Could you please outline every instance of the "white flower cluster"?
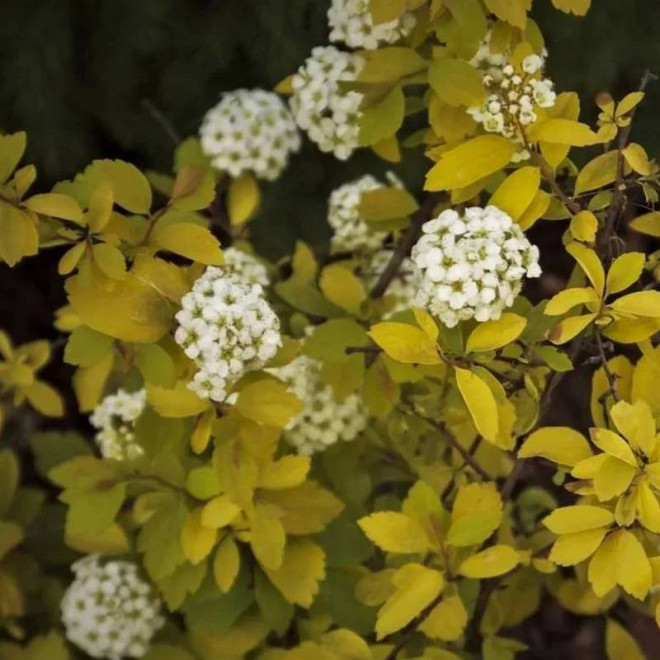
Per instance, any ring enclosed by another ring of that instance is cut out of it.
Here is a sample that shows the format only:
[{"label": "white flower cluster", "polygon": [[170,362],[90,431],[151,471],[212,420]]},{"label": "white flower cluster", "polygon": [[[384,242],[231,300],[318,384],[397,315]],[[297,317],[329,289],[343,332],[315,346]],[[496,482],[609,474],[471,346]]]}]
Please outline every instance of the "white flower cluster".
[{"label": "white flower cluster", "polygon": [[[419,271],[410,258],[404,258],[395,276],[387,288],[386,295],[392,297],[394,303],[388,311],[386,317],[411,308],[414,304],[416,294],[421,285]],[[393,251],[388,248],[372,253],[361,267],[362,279],[369,290],[374,286],[392,258]]]},{"label": "white flower cluster", "polygon": [[539,277],[541,272],[538,262],[539,252],[537,247],[530,244],[520,227],[505,213],[493,206],[467,208],[462,216],[454,210],[447,210],[423,225],[423,234],[413,249],[412,258],[420,272],[421,284],[415,300],[416,304],[427,309],[449,327],[455,326],[459,321],[474,318],[480,322],[498,319],[505,308],[510,307],[521,290],[523,277]]},{"label": "white flower cluster", "polygon": [[119,460],[131,460],[143,455],[143,448],[135,441],[134,432],[135,423],[144,410],[146,403],[146,390],[142,389],[134,392],[128,392],[120,388],[116,393],[106,396],[94,410],[90,418],[90,423],[98,430],[95,439],[101,453],[104,458]]},{"label": "white flower cluster", "polygon": [[239,89],[223,95],[222,100],[205,115],[200,130],[201,145],[205,154],[209,156],[214,167],[235,177],[251,171],[260,179],[275,180],[286,167],[290,153],[300,150],[301,141],[300,135],[289,110],[277,94],[258,89],[254,90]]},{"label": "white flower cluster", "polygon": [[105,658],[109,660],[121,660],[126,657],[139,658],[147,653],[153,635],[163,626],[165,621],[161,613],[161,603],[149,584],[140,577],[136,564],[123,561],[110,561],[101,565],[98,555],[90,555],[74,563],[72,567],[76,577],[65,593],[61,602],[62,621],[66,629],[66,638],[94,658]]},{"label": "white flower cluster", "polygon": [[358,146],[360,107],[363,97],[359,92],[341,89],[340,82],[350,82],[356,80],[363,65],[363,59],[357,55],[341,51],[332,46],[314,48],[311,55],[299,69],[292,79],[293,94],[290,98],[290,105],[298,126],[307,132],[310,139],[317,144],[322,152],[333,152],[338,159],[346,160]]},{"label": "white flower cluster", "polygon": [[526,147],[523,132],[525,127],[537,121],[537,108],[550,108],[555,104],[556,98],[551,79],[543,78],[544,57],[534,54],[526,57],[522,63],[522,71],[517,72],[511,64],[494,65],[490,59],[488,71],[483,75],[483,83],[487,91],[487,95],[483,105],[468,108],[468,113],[489,132],[500,134],[517,142],[520,146],[514,157],[514,162],[528,159],[531,155]]},{"label": "white flower cluster", "polygon": [[265,288],[270,284],[270,281],[266,267],[256,258],[252,255],[242,250],[232,247],[223,250],[224,262],[222,269],[224,272],[243,284],[252,285],[258,284]]},{"label": "white flower cluster", "polygon": [[394,43],[409,35],[416,23],[415,15],[410,12],[404,12],[399,18],[375,25],[370,10],[370,0],[333,0],[328,12],[328,21],[331,29],[330,40],[336,42],[342,42],[352,48],[376,49],[382,43]]},{"label": "white flower cluster", "polygon": [[348,395],[342,402],[335,398],[332,388],[322,380],[321,373],[322,365],[317,361],[306,356],[299,356],[290,363],[273,371],[304,404],[302,411],[290,421],[284,435],[286,441],[296,448],[300,454],[307,455],[323,451],[340,440],[351,441],[367,426],[367,413],[360,397],[355,394]]},{"label": "white flower cluster", "polygon": [[[386,186],[371,175],[366,175],[356,180],[342,185],[331,193],[328,204],[328,222],[334,231],[331,241],[331,247],[333,252],[362,250],[366,251],[377,250],[388,233],[374,230],[362,218],[359,212],[360,201],[363,193],[385,187]],[[390,184],[400,186],[399,182],[389,174]]]},{"label": "white flower cluster", "polygon": [[186,355],[196,363],[198,370],[189,386],[198,396],[218,402],[222,402],[233,384],[248,371],[260,368],[275,355],[281,343],[279,319],[266,301],[260,284],[250,285],[238,281],[218,267],[208,267],[202,276],[196,280],[190,292],[181,300],[182,310],[175,315],[179,325],[175,333],[175,341],[182,346]]},{"label": "white flower cluster", "polygon": [[491,48],[491,42],[492,32],[490,29],[480,44],[477,51],[470,61],[471,66],[487,71],[493,68],[498,68],[504,66],[507,62],[509,54],[502,52],[494,52]]}]

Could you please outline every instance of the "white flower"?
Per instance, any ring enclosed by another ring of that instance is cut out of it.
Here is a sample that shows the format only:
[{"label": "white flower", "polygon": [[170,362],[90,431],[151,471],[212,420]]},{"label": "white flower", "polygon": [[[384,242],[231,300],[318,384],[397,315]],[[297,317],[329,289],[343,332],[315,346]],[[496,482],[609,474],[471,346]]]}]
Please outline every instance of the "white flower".
[{"label": "white flower", "polygon": [[238,89],[223,95],[221,101],[205,115],[200,130],[201,145],[205,154],[209,156],[214,167],[235,177],[251,171],[260,179],[272,180],[278,177],[286,166],[291,153],[299,150],[301,143],[300,135],[290,112],[277,94],[261,90]]},{"label": "white flower", "polygon": [[281,343],[279,320],[265,299],[261,285],[244,283],[217,267],[208,267],[181,301],[182,309],[176,316],[179,325],[174,336],[176,342],[183,347],[185,354],[196,363],[198,370],[189,386],[198,396],[218,402],[224,401],[234,383],[248,371],[262,368],[275,354]]},{"label": "white flower", "polygon": [[[386,296],[391,302],[391,306],[383,318],[387,318],[399,312],[410,309],[414,304],[414,299],[420,284],[419,271],[409,258],[404,258],[395,276],[390,283],[386,292]],[[382,249],[368,256],[364,263],[360,268],[361,275],[367,290],[371,289],[376,283],[392,258],[393,250],[387,249]]]},{"label": "white flower", "polygon": [[134,432],[135,423],[141,415],[146,405],[146,390],[142,389],[131,393],[120,388],[116,393],[106,396],[94,410],[90,418],[90,422],[98,431],[95,437],[96,442],[103,457],[116,460],[133,460],[144,453],[142,447],[135,441]]},{"label": "white flower", "polygon": [[540,56],[536,54],[532,54],[524,58],[522,62],[522,68],[524,72],[530,74],[534,74],[542,68],[544,64],[544,60]]},{"label": "white flower", "polygon": [[352,441],[366,427],[368,415],[361,398],[356,394],[351,394],[341,401],[337,400],[330,385],[324,382],[321,376],[322,364],[306,356],[299,356],[290,363],[273,371],[304,404],[302,411],[290,421],[283,436],[300,454],[307,455],[322,451],[339,441]]},{"label": "white flower", "polygon": [[423,234],[413,248],[411,257],[417,269],[420,282],[414,303],[427,309],[449,327],[455,326],[459,321],[474,318],[480,322],[499,318],[504,309],[511,306],[521,290],[523,277],[538,277],[542,273],[538,264],[539,251],[536,246],[531,245],[519,226],[504,212],[494,206],[467,208],[461,219],[453,209],[445,211],[422,227]]},{"label": "white flower", "polygon": [[554,106],[556,99],[556,94],[553,90],[553,82],[547,79],[542,80],[535,80],[531,82],[533,89],[533,98],[538,105],[543,108],[548,108]]},{"label": "white flower", "polygon": [[224,259],[224,263],[221,268],[224,272],[243,284],[252,285],[258,284],[265,288],[270,284],[270,282],[267,269],[259,260],[252,255],[233,246],[223,250]]},{"label": "white flower", "polygon": [[[378,249],[387,235],[387,232],[378,231],[369,226],[362,218],[359,212],[359,207],[363,193],[387,187],[371,175],[366,175],[361,178],[345,184],[334,190],[329,197],[328,222],[334,231],[331,241],[332,252],[363,250],[370,251]],[[397,187],[401,187],[401,183],[391,172],[388,176],[390,184]]]},{"label": "white flower", "polygon": [[330,36],[330,41],[340,41],[352,48],[376,49],[382,43],[394,43],[407,36],[415,26],[416,20],[412,12],[405,12],[397,19],[374,25],[370,10],[369,0],[333,0],[328,12],[328,21],[331,29]]},{"label": "white flower", "polygon": [[292,79],[293,92],[289,102],[296,122],[320,148],[324,152],[333,152],[335,156],[341,160],[347,159],[358,146],[360,107],[364,95],[354,91],[342,89],[338,83],[355,81],[363,64],[363,59],[357,55],[341,51],[332,46],[314,48],[311,55],[299,69]]},{"label": "white flower", "polygon": [[62,621],[65,627],[67,639],[93,658],[104,658],[110,660],[121,660],[126,657],[139,658],[147,653],[153,635],[163,626],[165,621],[161,613],[161,603],[150,585],[139,576],[137,566],[133,563],[115,560],[102,564],[98,555],[90,555],[73,564],[72,569],[76,577],[65,593],[61,602]]}]

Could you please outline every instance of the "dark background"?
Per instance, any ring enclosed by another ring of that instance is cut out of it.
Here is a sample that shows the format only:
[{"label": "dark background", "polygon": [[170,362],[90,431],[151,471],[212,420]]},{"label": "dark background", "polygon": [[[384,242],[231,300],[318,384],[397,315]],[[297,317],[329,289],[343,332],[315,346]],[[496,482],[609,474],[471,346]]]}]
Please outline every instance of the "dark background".
[{"label": "dark background", "polygon": [[[24,130],[29,134],[26,161],[37,165],[39,176],[35,191],[46,191],[58,180],[72,177],[95,158],[124,158],[144,170],[170,171],[175,142],[154,115],[160,113],[180,138],[195,134],[204,113],[217,102],[220,92],[241,87],[273,88],[283,77],[295,71],[315,45],[327,43],[326,0],[0,0],[0,132]],[[547,72],[560,91],[576,90],[582,99],[582,119],[593,123],[599,111],[592,101],[598,92],[608,90],[617,98],[635,89],[646,67],[660,75],[659,0],[595,0],[586,19],[558,13],[548,0],[535,0],[533,15],[540,24],[549,49]],[[277,183],[263,184],[264,204],[251,229],[257,249],[272,260],[289,252],[297,238],[322,249],[329,235],[325,220],[327,195],[334,187],[361,174],[388,169],[374,156],[363,150],[343,164],[307,143]],[[17,343],[41,337],[55,338],[52,312],[64,302],[61,279],[55,271],[61,250],[48,250],[10,270],[0,263],[0,325]],[[529,658],[603,658],[602,619],[579,620],[548,601],[523,634],[532,649]],[[564,224],[539,223],[530,236],[541,247],[547,294],[560,288],[572,264],[560,245]],[[583,369],[568,378],[555,403],[556,423],[570,423],[580,428],[588,426],[584,397],[592,375]],[[660,83],[654,83],[636,116],[633,139],[643,143],[653,158],[660,152]],[[627,609],[617,614],[649,648],[658,648],[657,628],[644,617],[632,617]],[[408,154],[397,171],[413,191],[420,188],[426,164],[421,153]],[[18,417],[4,436],[12,446],[22,446],[38,419],[28,413]],[[44,376],[62,391],[70,391],[70,369],[62,364],[59,352]],[[71,401],[65,425],[81,424]]]}]

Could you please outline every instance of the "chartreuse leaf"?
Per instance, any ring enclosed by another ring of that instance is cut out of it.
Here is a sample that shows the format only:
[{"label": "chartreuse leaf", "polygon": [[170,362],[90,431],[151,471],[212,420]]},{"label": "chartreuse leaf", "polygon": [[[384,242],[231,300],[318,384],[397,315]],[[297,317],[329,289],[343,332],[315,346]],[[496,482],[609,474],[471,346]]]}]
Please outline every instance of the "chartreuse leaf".
[{"label": "chartreuse leaf", "polygon": [[441,593],[445,583],[443,574],[435,570],[418,563],[409,563],[398,569],[392,577],[392,583],[395,589],[380,609],[377,616],[376,631],[377,639],[379,640],[401,629],[411,621],[435,600]]},{"label": "chartreuse leaf", "polygon": [[107,355],[113,345],[113,341],[112,337],[105,335],[85,326],[79,326],[70,335],[65,348],[64,355],[64,360],[66,363],[85,367],[91,366],[97,363]]},{"label": "chartreuse leaf", "polygon": [[545,314],[551,316],[557,316],[562,315],[578,305],[588,304],[593,305],[598,303],[599,299],[594,289],[589,287],[581,288],[570,288],[560,292],[553,297],[546,305],[544,309]]},{"label": "chartreuse leaf", "polygon": [[575,184],[575,194],[577,195],[606,186],[614,182],[616,177],[618,162],[618,150],[613,150],[596,157],[584,166],[577,176]]},{"label": "chartreuse leaf", "polygon": [[404,218],[415,212],[419,207],[417,201],[410,193],[403,189],[395,187],[383,187],[366,191],[362,193],[358,207],[359,216],[366,222],[376,222]]},{"label": "chartreuse leaf", "polygon": [[309,608],[319,590],[319,583],[325,576],[325,555],[322,549],[315,543],[307,539],[290,539],[286,546],[282,563],[278,569],[270,569],[264,566],[264,571],[270,580],[289,603],[299,605],[305,608]]},{"label": "chartreuse leaf", "polygon": [[60,417],[64,415],[64,402],[61,396],[53,387],[42,381],[35,381],[30,384],[30,385],[23,387],[23,391],[30,405],[42,414],[48,417]]},{"label": "chartreuse leaf", "polygon": [[15,547],[23,540],[23,531],[18,525],[12,522],[4,521],[0,521],[0,561]]},{"label": "chartreuse leaf", "polygon": [[378,25],[382,23],[388,22],[399,18],[407,8],[407,4],[406,0],[369,0],[369,9],[374,25]]},{"label": "chartreuse leaf", "polygon": [[499,544],[488,548],[469,557],[460,564],[458,571],[460,575],[474,579],[482,579],[491,578],[506,574],[514,568],[520,563],[521,559],[520,553],[512,547],[507,545]]},{"label": "chartreuse leaf", "polygon": [[200,398],[193,392],[189,389],[184,381],[178,381],[174,388],[170,389],[153,385],[147,385],[147,399],[150,405],[162,416],[168,418],[191,417],[202,413],[210,407],[208,401]]},{"label": "chartreuse leaf", "polygon": [[485,92],[482,77],[478,70],[466,61],[461,59],[442,58],[431,62],[428,73],[429,84],[441,100],[451,106],[464,106],[468,107],[481,105]]},{"label": "chartreuse leaf", "polygon": [[253,175],[246,173],[230,182],[227,194],[227,208],[231,224],[235,226],[240,226],[252,218],[258,210],[261,200],[261,194],[256,180]]},{"label": "chartreuse leaf", "polygon": [[242,415],[260,424],[284,428],[290,420],[302,410],[303,404],[294,394],[290,393],[284,384],[274,379],[263,379],[247,385],[240,392],[235,407]]},{"label": "chartreuse leaf", "polygon": [[19,480],[19,467],[18,462],[14,453],[7,449],[0,451],[0,519],[4,517],[8,512],[14,497]]},{"label": "chartreuse leaf", "polygon": [[477,431],[487,440],[491,442],[496,442],[499,428],[499,418],[496,400],[489,386],[478,376],[469,370],[461,368],[455,368],[456,381],[458,389],[469,411]]},{"label": "chartreuse leaf", "polygon": [[[419,628],[427,637],[447,642],[456,641],[463,635],[468,622],[468,613],[459,595],[447,595],[433,609]],[[449,655],[446,659],[439,655],[438,660],[451,660]]]},{"label": "chartreuse leaf", "polygon": [[604,527],[608,526],[614,522],[614,515],[608,510],[602,507],[590,505],[574,505],[557,509],[542,520],[543,524],[555,534],[567,534]]},{"label": "chartreuse leaf", "polygon": [[486,7],[501,20],[506,22],[513,26],[524,30],[527,24],[527,13],[531,8],[532,0],[485,0]]},{"label": "chartreuse leaf", "polygon": [[622,314],[636,316],[654,318],[660,318],[660,292],[648,290],[649,291],[640,291],[629,294],[619,298],[611,304],[612,309]]},{"label": "chartreuse leaf", "polygon": [[462,547],[479,544],[486,540],[499,526],[502,519],[502,501],[494,483],[475,483],[463,486],[459,490],[452,510],[451,525],[447,534],[447,542],[456,547]]},{"label": "chartreuse leaf", "polygon": [[202,521],[202,508],[197,508],[189,513],[181,530],[180,539],[184,555],[189,562],[194,565],[198,564],[208,556],[217,542],[218,535],[216,528],[206,527]]},{"label": "chartreuse leaf", "polygon": [[540,182],[540,170],[536,167],[525,166],[519,169],[508,176],[499,186],[491,198],[489,204],[497,207],[509,215],[517,223],[532,203],[539,190]]},{"label": "chartreuse leaf", "polygon": [[382,348],[388,356],[399,362],[425,364],[439,364],[441,361],[436,344],[424,330],[409,324],[392,322],[383,322],[372,327],[368,334],[378,346]]},{"label": "chartreuse leaf", "polygon": [[385,97],[374,105],[364,109],[359,121],[360,129],[358,139],[359,146],[369,146],[378,144],[396,134],[403,121],[405,113],[405,97],[400,85],[395,85]]},{"label": "chartreuse leaf", "polygon": [[358,80],[368,83],[394,83],[402,78],[415,74],[426,68],[426,62],[414,49],[394,46],[381,48],[370,51],[362,51],[362,55],[366,61],[359,74]]},{"label": "chartreuse leaf", "polygon": [[249,517],[250,527],[250,544],[255,556],[262,567],[277,570],[282,564],[284,557],[284,551],[286,543],[286,535],[277,509],[268,505],[257,504],[253,509]]},{"label": "chartreuse leaf", "polygon": [[38,253],[39,238],[36,225],[36,216],[30,212],[25,212],[10,204],[0,201],[0,258],[10,266],[13,266],[24,257],[34,255]]},{"label": "chartreuse leaf", "polygon": [[444,153],[438,163],[431,168],[426,177],[425,189],[433,191],[440,190],[450,190],[466,187],[498,171],[508,165],[515,150],[514,143],[503,137],[492,135],[485,135],[471,139]]},{"label": "chartreuse leaf", "polygon": [[138,344],[136,354],[136,364],[147,383],[163,387],[173,387],[176,383],[176,370],[174,362],[171,356],[162,347],[157,344]]},{"label": "chartreuse leaf", "polygon": [[487,321],[476,326],[468,338],[466,348],[466,353],[475,352],[492,351],[507,345],[515,341],[521,334],[527,325],[527,321],[521,316],[511,313],[503,313],[499,320],[495,320]]},{"label": "chartreuse leaf", "polygon": [[430,540],[422,524],[416,519],[402,513],[392,512],[378,512],[359,519],[358,524],[370,540],[383,550],[387,552],[400,553],[417,553],[427,551],[430,547]]},{"label": "chartreuse leaf", "polygon": [[585,16],[591,5],[591,0],[552,0],[552,4],[558,9],[566,13],[572,13],[579,16]]},{"label": "chartreuse leaf", "polygon": [[306,456],[284,456],[276,461],[270,462],[263,468],[259,478],[259,486],[264,489],[271,490],[280,490],[297,487],[305,481],[311,466],[310,458]]},{"label": "chartreuse leaf", "polygon": [[630,287],[640,278],[644,268],[645,260],[645,254],[640,252],[631,252],[622,255],[615,260],[608,271],[606,282],[606,295],[620,292]]},{"label": "chartreuse leaf", "polygon": [[87,554],[119,555],[129,553],[130,545],[126,533],[119,524],[114,523],[100,532],[83,533],[79,532],[66,531],[65,538],[66,545],[76,551]]},{"label": "chartreuse leaf", "polygon": [[601,544],[607,532],[607,527],[599,527],[578,532],[561,535],[555,542],[549,555],[549,559],[556,564],[562,566],[571,566],[576,565],[591,556]]},{"label": "chartreuse leaf", "polygon": [[3,184],[12,174],[23,156],[26,146],[26,133],[21,131],[13,134],[0,136],[0,184]]},{"label": "chartreuse leaf", "polygon": [[583,210],[576,214],[570,221],[570,230],[571,234],[575,239],[583,242],[592,243],[595,241],[599,223],[595,215],[590,210]]},{"label": "chartreuse leaf", "polygon": [[152,194],[148,180],[134,165],[118,160],[96,160],[85,170],[83,175],[92,190],[103,184],[108,185],[112,191],[114,203],[129,212],[139,214],[148,214],[152,201]]},{"label": "chartreuse leaf", "polygon": [[25,206],[34,212],[53,217],[72,221],[78,223],[82,223],[83,214],[78,202],[70,196],[58,193],[46,193],[33,196],[24,202]]},{"label": "chartreuse leaf", "polygon": [[319,285],[321,289],[330,302],[352,313],[358,313],[361,303],[364,301],[366,294],[363,282],[358,278],[348,269],[339,265],[330,265],[323,269],[320,276]]},{"label": "chartreuse leaf", "polygon": [[646,656],[642,651],[639,645],[632,635],[620,624],[612,618],[608,618],[606,623],[605,640],[605,648],[608,660],[645,660]]},{"label": "chartreuse leaf", "polygon": [[587,441],[582,434],[568,427],[544,427],[532,433],[525,441],[518,451],[518,458],[542,457],[554,462],[559,465],[572,468],[577,463],[591,456],[592,452]]},{"label": "chartreuse leaf", "polygon": [[584,315],[566,318],[556,326],[549,331],[547,335],[548,339],[553,343],[557,345],[563,344],[571,340],[591,324],[597,316],[596,314],[587,314]]},{"label": "chartreuse leaf", "polygon": [[528,133],[529,138],[533,141],[545,142],[570,146],[587,146],[600,143],[602,139],[590,129],[588,125],[573,120],[562,118],[550,118],[532,125]]},{"label": "chartreuse leaf", "polygon": [[215,197],[215,179],[211,168],[200,166],[185,166],[178,173],[173,185],[171,194],[172,198],[172,208],[183,211],[194,211],[204,209],[210,206]]},{"label": "chartreuse leaf", "polygon": [[223,265],[224,259],[218,239],[214,237],[208,229],[199,225],[187,222],[180,222],[171,224],[159,225],[153,233],[153,239],[161,248],[205,265]]},{"label": "chartreuse leaf", "polygon": [[241,511],[240,507],[230,500],[227,495],[221,494],[209,501],[203,508],[201,514],[201,524],[212,529],[218,529],[229,525]]}]

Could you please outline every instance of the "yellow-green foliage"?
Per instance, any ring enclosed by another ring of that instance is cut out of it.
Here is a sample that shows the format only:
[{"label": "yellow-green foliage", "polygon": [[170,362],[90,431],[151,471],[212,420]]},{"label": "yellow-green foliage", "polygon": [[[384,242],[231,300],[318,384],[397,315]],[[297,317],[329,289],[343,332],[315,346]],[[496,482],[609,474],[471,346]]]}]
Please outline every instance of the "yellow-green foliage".
[{"label": "yellow-green foliage", "polygon": [[[227,659],[306,660],[460,659],[470,651],[490,660],[512,658],[526,647],[505,632],[535,614],[545,593],[577,614],[607,617],[605,646],[611,659],[643,657],[634,639],[608,613],[618,602],[660,619],[657,590],[660,585],[660,392],[658,254],[623,251],[622,236],[636,196],[656,204],[660,170],[640,144],[629,141],[633,117],[649,80],[619,101],[601,94],[597,127],[579,121],[580,101],[572,91],[558,90],[557,102],[520,129],[517,140],[486,131],[465,110],[484,101],[482,78],[469,62],[488,33],[493,53],[507,53],[514,69],[544,48],[540,29],[527,14],[532,0],[371,0],[372,18],[380,23],[414,11],[417,25],[403,42],[363,53],[365,64],[352,87],[364,94],[358,142],[392,163],[405,159],[405,149],[422,146],[431,162],[419,197],[396,186],[365,192],[359,213],[370,228],[391,233],[396,255],[375,287],[361,279],[359,252],[326,261],[303,242],[275,269],[268,296],[281,321],[283,340],[275,359],[238,379],[224,402],[203,399],[186,387],[196,368],[173,337],[181,300],[207,266],[223,266],[219,236],[230,237],[249,250],[250,220],[260,208],[260,186],[249,173],[232,180],[212,169],[192,137],[178,147],[174,175],[145,174],[123,161],[99,160],[49,193],[30,195],[35,169],[21,164],[26,138],[22,132],[0,138],[0,258],[10,266],[45,249],[57,250],[67,305],[58,311],[55,326],[65,340],[63,360],[76,368],[71,382],[80,412],[88,413],[117,388],[146,389],[146,407],[133,428],[138,457],[122,461],[96,455],[75,435],[54,433],[34,438],[37,467],[56,489],[66,508],[63,537],[71,551],[132,556],[164,600],[170,621],[146,657],[154,660]],[[568,287],[534,306],[522,295],[497,321],[462,321],[451,329],[417,306],[391,314],[395,300],[385,290],[425,222],[447,208],[491,204],[506,212],[522,230],[550,221],[575,265]],[[277,374],[295,359],[315,360],[321,382],[339,402],[356,396],[370,419],[359,438],[311,456],[297,455],[283,438],[305,404]],[[19,640],[34,580],[24,586],[23,538],[44,499],[38,490],[19,487],[19,467],[13,452],[0,451],[0,625]],[[62,416],[63,399],[36,374],[52,356],[47,341],[15,346],[0,332],[0,412],[6,421],[24,401],[44,416]],[[590,430],[547,425],[552,398],[566,372],[592,369]],[[62,636],[43,627],[41,637],[0,646],[2,658],[67,658]],[[660,237],[660,214],[652,209],[628,224],[633,231]],[[590,0],[551,0],[556,9],[581,16],[589,10]],[[424,127],[411,135],[404,118],[417,113]],[[292,92],[289,78],[277,86],[280,93]],[[523,146],[530,158],[511,161]],[[547,468],[527,473],[530,462]]]}]

